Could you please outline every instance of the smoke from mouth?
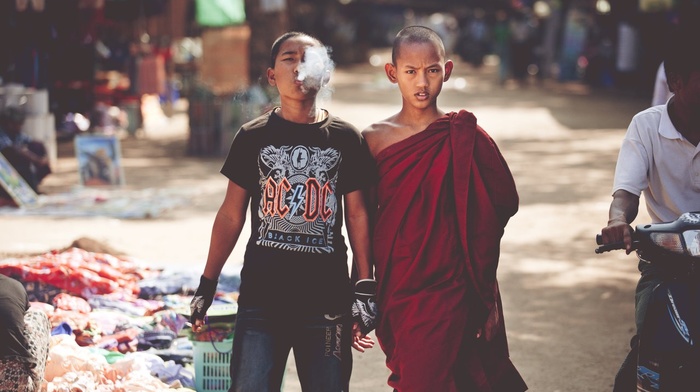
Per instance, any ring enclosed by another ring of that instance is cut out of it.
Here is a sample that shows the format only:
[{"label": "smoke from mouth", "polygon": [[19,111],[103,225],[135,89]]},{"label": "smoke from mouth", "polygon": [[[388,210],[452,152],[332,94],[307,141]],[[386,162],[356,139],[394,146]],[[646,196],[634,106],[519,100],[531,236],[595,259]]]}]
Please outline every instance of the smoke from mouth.
[{"label": "smoke from mouth", "polygon": [[326,47],[310,46],[305,49],[304,57],[298,68],[297,80],[303,82],[302,87],[307,91],[320,91],[327,83],[334,68],[334,64],[329,55],[330,49]]}]

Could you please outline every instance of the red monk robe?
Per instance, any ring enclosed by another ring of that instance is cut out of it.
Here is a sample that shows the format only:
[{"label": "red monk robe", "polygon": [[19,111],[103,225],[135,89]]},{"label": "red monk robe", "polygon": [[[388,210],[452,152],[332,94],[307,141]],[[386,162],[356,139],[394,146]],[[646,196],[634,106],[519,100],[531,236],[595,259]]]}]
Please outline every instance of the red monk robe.
[{"label": "red monk robe", "polygon": [[517,392],[528,389],[510,360],[496,275],[501,237],[508,219],[517,211],[519,201],[513,178],[496,144],[476,123],[476,119],[470,112],[448,113],[421,132],[382,150],[376,157],[380,178],[377,188],[378,213],[373,243],[375,252],[376,276],[379,283],[378,297],[381,319],[376,334],[392,373],[388,384],[400,392],[448,392],[452,391]]}]

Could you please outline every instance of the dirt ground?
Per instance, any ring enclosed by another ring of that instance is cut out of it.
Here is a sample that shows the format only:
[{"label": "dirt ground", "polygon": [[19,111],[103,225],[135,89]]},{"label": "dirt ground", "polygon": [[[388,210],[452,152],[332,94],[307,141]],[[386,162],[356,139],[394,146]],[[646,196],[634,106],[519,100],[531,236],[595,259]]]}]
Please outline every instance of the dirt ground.
[{"label": "dirt ground", "polygon": [[[438,103],[446,110],[465,108],[475,113],[479,122],[496,140],[512,170],[521,196],[520,210],[509,223],[503,240],[499,278],[512,359],[533,392],[597,392],[611,390],[613,376],[626,352],[633,329],[633,289],[638,275],[634,258],[618,254],[594,255],[594,237],[606,221],[615,160],[622,136],[632,116],[647,106],[649,99],[618,91],[591,89],[578,84],[537,83],[496,85],[493,67],[488,65],[478,70],[458,63],[452,79],[446,84]],[[1,216],[3,234],[0,238],[0,256],[36,252],[65,247],[78,237],[90,237],[155,266],[191,268],[199,273],[205,260],[213,218],[225,192],[226,181],[218,172],[224,156],[199,157],[187,156],[187,116],[181,111],[168,118],[155,110],[139,137],[121,139],[127,189],[168,188],[192,194],[187,203],[154,219],[120,219],[99,217]],[[394,113],[401,103],[396,87],[385,81],[381,68],[361,66],[335,70],[332,97],[323,105],[360,128]],[[356,357],[351,389],[365,392],[388,391],[382,353],[378,347]],[[46,194],[69,192],[78,184],[77,166],[70,141],[59,144],[59,157],[55,172],[41,187]],[[285,392],[300,391],[291,360],[285,384]],[[237,269],[242,259],[242,246],[236,247],[226,268]],[[637,222],[643,223],[648,218],[642,210]]]}]

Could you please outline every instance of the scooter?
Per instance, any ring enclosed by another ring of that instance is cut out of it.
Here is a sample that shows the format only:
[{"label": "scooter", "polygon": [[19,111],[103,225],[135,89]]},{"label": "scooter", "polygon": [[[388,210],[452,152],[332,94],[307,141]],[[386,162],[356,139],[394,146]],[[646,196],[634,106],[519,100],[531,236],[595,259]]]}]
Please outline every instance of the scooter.
[{"label": "scooter", "polygon": [[[674,222],[638,225],[634,231],[632,245],[641,261],[650,263],[659,269],[662,280],[654,289],[644,321],[644,325],[639,340],[639,348],[637,366],[637,392],[700,391],[698,377],[700,373],[700,349],[697,342],[700,337],[700,211],[681,214]],[[602,236],[597,234],[596,241],[599,247],[594,251],[598,254],[613,250],[625,249],[625,243],[602,244]]]}]

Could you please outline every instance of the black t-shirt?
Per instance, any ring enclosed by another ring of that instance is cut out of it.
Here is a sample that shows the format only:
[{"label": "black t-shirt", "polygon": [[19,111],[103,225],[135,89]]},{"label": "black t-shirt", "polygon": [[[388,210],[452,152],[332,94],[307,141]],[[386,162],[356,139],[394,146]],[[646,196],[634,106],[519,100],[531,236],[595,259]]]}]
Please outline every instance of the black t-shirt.
[{"label": "black t-shirt", "polygon": [[342,313],[347,311],[352,297],[347,264],[347,247],[342,233],[343,215],[342,195],[368,187],[374,183],[376,176],[374,161],[360,132],[349,123],[331,115],[324,121],[313,124],[302,124],[286,121],[271,111],[242,126],[233,141],[229,153],[220,172],[250,193],[251,236],[247,245],[241,277],[239,304],[244,307],[260,307],[277,311],[288,310],[298,313]]}]

